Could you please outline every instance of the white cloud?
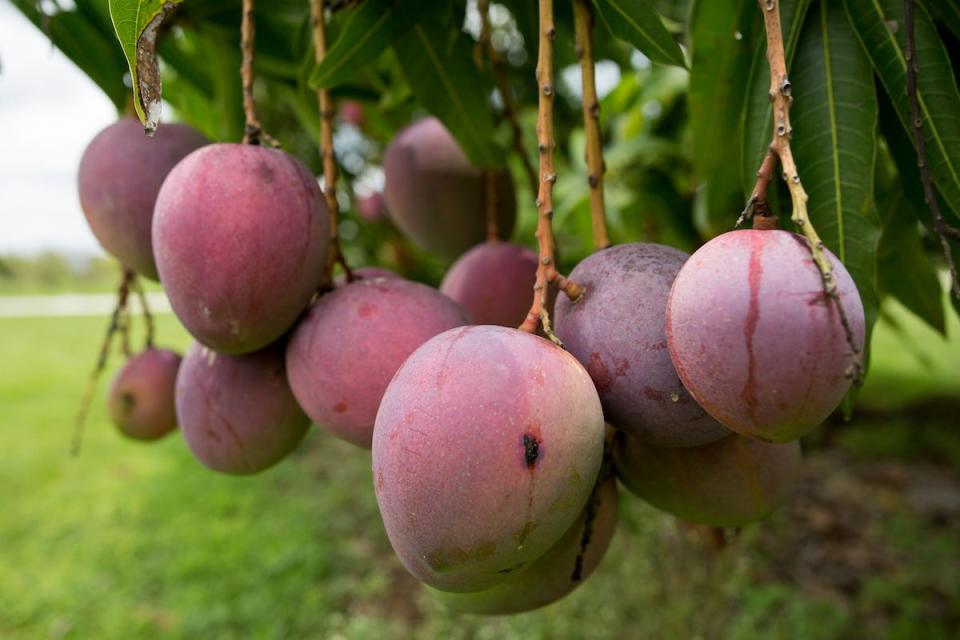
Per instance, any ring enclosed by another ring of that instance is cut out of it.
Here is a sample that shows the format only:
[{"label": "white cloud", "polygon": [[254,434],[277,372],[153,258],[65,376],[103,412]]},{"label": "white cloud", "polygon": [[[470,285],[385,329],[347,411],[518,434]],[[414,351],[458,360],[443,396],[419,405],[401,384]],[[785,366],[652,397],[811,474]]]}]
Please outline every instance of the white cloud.
[{"label": "white cloud", "polygon": [[84,148],[97,132],[117,118],[115,109],[100,89],[50,43],[46,37],[8,3],[0,2],[0,183],[0,252],[31,253],[49,249],[92,254],[102,253],[83,217],[76,193],[76,170]]}]

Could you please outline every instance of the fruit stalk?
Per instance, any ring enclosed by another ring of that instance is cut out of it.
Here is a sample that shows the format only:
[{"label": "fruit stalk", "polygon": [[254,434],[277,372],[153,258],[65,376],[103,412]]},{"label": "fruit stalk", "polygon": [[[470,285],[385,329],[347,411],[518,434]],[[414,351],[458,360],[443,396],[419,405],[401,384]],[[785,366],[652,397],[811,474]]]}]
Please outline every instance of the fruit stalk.
[{"label": "fruit stalk", "polygon": [[481,19],[481,30],[478,41],[475,55],[478,62],[478,66],[482,66],[482,55],[484,52],[491,65],[493,80],[502,101],[503,115],[510,125],[512,133],[512,143],[515,152],[521,161],[532,195],[536,198],[538,191],[538,182],[536,173],[525,149],[522,130],[519,124],[512,92],[509,85],[507,68],[502,57],[493,47],[490,40],[489,11],[489,0],[478,0],[477,4]]},{"label": "fruit stalk", "polygon": [[132,284],[134,290],[139,300],[142,309],[146,330],[146,334],[145,343],[146,349],[151,349],[154,347],[155,333],[155,324],[153,316],[149,308],[146,294],[141,281],[139,277],[134,277]]},{"label": "fruit stalk", "polygon": [[904,11],[906,34],[906,90],[911,108],[912,133],[917,153],[917,160],[925,201],[929,206],[933,220],[933,229],[939,239],[945,259],[950,271],[953,295],[960,300],[960,283],[948,236],[960,241],[960,229],[949,226],[944,220],[933,185],[933,181],[929,169],[924,136],[922,130],[922,122],[917,91],[917,80],[918,66],[916,55],[914,20],[915,0],[904,0]]},{"label": "fruit stalk", "polygon": [[807,207],[808,196],[800,179],[791,148],[792,128],[790,123],[789,112],[792,101],[792,87],[787,73],[780,17],[779,0],[757,0],[763,15],[767,43],[766,56],[770,72],[770,84],[769,97],[773,106],[773,130],[772,139],[757,176],[757,181],[745,208],[738,222],[756,212],[767,213],[766,191],[773,174],[777,158],[780,162],[783,177],[791,194],[792,208],[791,220],[798,226],[807,240],[812,259],[820,274],[825,294],[833,301],[838,313],[852,357],[852,363],[846,374],[858,385],[861,381],[863,370],[862,354],[856,345],[846,313],[838,295],[832,267],[825,253],[824,246],[809,217]]},{"label": "fruit stalk", "polygon": [[242,54],[241,67],[242,92],[245,118],[245,130],[243,140],[245,144],[257,145],[261,144],[261,138],[271,146],[277,146],[276,141],[264,132],[256,114],[256,107],[253,92],[253,86],[255,77],[254,66],[255,20],[254,21],[255,0],[243,0],[242,5],[241,36],[241,50]]},{"label": "fruit stalk", "polygon": [[118,322],[118,331],[120,338],[120,349],[125,358],[130,358],[132,354],[130,346],[130,307],[125,305],[120,314]]},{"label": "fruit stalk", "polygon": [[539,91],[537,130],[540,171],[540,181],[537,199],[538,219],[536,235],[539,248],[539,260],[532,304],[526,318],[518,329],[532,333],[536,331],[538,324],[542,325],[545,335],[558,344],[562,344],[553,332],[547,306],[548,286],[553,282],[572,300],[577,301],[583,293],[583,288],[565,277],[557,271],[554,259],[554,239],[552,229],[553,206],[552,189],[557,177],[553,165],[553,153],[555,146],[553,126],[553,104],[555,92],[553,84],[553,43],[555,36],[552,0],[539,0],[539,44],[536,74]]},{"label": "fruit stalk", "polygon": [[[333,99],[328,89],[320,88],[317,92],[319,106],[321,130],[320,153],[323,164],[323,175],[324,179],[323,192],[330,220],[331,249],[328,265],[328,274],[332,275],[335,265],[339,264],[343,269],[348,282],[352,281],[353,277],[341,249],[339,239],[339,204],[336,197],[336,184],[338,172],[333,142],[333,123],[335,108]],[[310,0],[311,19],[315,52],[315,62],[319,65],[323,60],[327,51],[327,39],[324,14],[324,0]]]},{"label": "fruit stalk", "polygon": [[123,313],[126,309],[131,285],[135,278],[135,274],[131,269],[123,268],[121,279],[117,293],[117,302],[110,319],[105,336],[101,344],[97,360],[94,368],[87,380],[76,416],[70,454],[75,456],[79,454],[82,443],[84,425],[98,380],[106,365],[114,335],[120,330]]},{"label": "fruit stalk", "polygon": [[585,159],[587,166],[587,180],[590,191],[589,198],[593,239],[595,250],[607,248],[610,244],[606,223],[603,184],[603,178],[605,170],[601,134],[599,126],[599,117],[600,107],[595,84],[595,73],[592,43],[593,13],[589,0],[573,0],[576,54],[580,64],[582,81],[582,103],[585,138]]}]

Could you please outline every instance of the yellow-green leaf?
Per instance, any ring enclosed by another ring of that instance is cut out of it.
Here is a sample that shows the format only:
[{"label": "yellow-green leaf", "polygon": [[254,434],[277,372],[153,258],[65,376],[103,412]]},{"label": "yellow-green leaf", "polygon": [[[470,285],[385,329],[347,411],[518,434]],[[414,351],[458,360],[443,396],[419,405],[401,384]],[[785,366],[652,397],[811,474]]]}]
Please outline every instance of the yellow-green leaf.
[{"label": "yellow-green leaf", "polygon": [[156,52],[156,42],[160,26],[166,18],[184,0],[110,0],[109,7],[115,31],[129,66],[136,112],[148,135],[152,135],[159,123],[161,107],[161,81]]}]

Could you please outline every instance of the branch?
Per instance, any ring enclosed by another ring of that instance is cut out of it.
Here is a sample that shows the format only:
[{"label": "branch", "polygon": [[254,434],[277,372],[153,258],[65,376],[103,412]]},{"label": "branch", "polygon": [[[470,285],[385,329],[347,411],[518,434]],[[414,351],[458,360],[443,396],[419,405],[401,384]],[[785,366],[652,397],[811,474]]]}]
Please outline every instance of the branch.
[{"label": "branch", "polygon": [[595,249],[603,249],[611,246],[606,225],[603,183],[603,177],[605,170],[601,134],[599,126],[599,112],[600,108],[595,85],[595,71],[592,46],[593,15],[589,0],[573,0],[576,47],[576,54],[580,63],[582,82],[582,102],[584,129],[586,138],[585,149],[585,158],[587,166],[592,231]]},{"label": "branch", "polygon": [[102,342],[97,360],[94,368],[89,376],[83,393],[75,420],[73,438],[70,450],[71,455],[78,455],[81,447],[85,423],[98,379],[106,366],[114,335],[121,330],[122,318],[126,312],[130,287],[135,278],[133,270],[123,268],[121,279],[117,292],[117,302],[113,312],[104,338]]},{"label": "branch", "polygon": [[489,0],[478,0],[478,8],[481,18],[481,30],[475,51],[475,57],[479,67],[483,66],[481,53],[485,53],[491,64],[494,82],[503,104],[503,115],[511,127],[513,149],[521,161],[532,194],[536,197],[538,190],[538,182],[536,174],[525,147],[522,130],[520,126],[512,93],[509,83],[507,68],[502,57],[493,47],[490,40],[489,11]]},{"label": "branch", "polygon": [[960,238],[960,229],[951,228],[945,223],[933,185],[933,180],[929,169],[917,90],[917,81],[918,65],[916,57],[914,18],[915,0],[904,0],[904,7],[906,34],[906,90],[911,106],[912,133],[917,151],[917,162],[919,167],[925,202],[929,206],[933,219],[933,229],[940,241],[943,253],[950,272],[953,293],[956,298],[960,300],[960,283],[958,279],[957,269],[947,237]]},{"label": "branch", "polygon": [[536,70],[539,92],[537,124],[538,148],[540,160],[540,180],[537,200],[538,218],[536,235],[539,247],[539,260],[534,289],[533,302],[526,318],[518,329],[532,333],[541,325],[547,337],[558,344],[562,344],[552,331],[547,305],[548,287],[553,282],[571,299],[577,301],[583,293],[583,288],[566,278],[556,270],[554,256],[554,239],[552,229],[553,206],[552,189],[557,177],[553,165],[553,154],[555,147],[553,127],[553,105],[555,93],[553,82],[553,43],[555,36],[552,0],[539,0],[539,50]]},{"label": "branch", "polygon": [[812,259],[820,274],[825,294],[833,301],[839,316],[852,359],[847,375],[857,386],[861,382],[863,370],[862,354],[854,341],[852,330],[838,293],[831,263],[827,257],[824,246],[809,217],[807,209],[808,197],[802,185],[792,153],[791,145],[792,129],[788,113],[792,102],[792,89],[787,73],[780,17],[779,0],[757,0],[763,16],[767,42],[766,55],[770,72],[770,85],[769,96],[773,106],[773,134],[769,149],[758,172],[758,179],[739,221],[757,211],[768,212],[766,200],[766,190],[771,180],[776,163],[774,156],[779,159],[783,177],[791,194],[792,208],[792,220],[800,229],[807,240]]},{"label": "branch", "polygon": [[[332,282],[332,273],[336,264],[340,264],[348,282],[352,281],[353,275],[344,257],[339,240],[339,205],[336,195],[336,184],[338,173],[333,143],[333,122],[335,111],[334,102],[328,89],[317,89],[321,126],[320,154],[322,159],[324,183],[323,192],[326,203],[331,226],[330,231],[331,246],[327,269],[328,275]],[[323,61],[327,51],[327,42],[324,13],[324,0],[310,0],[311,19],[313,28],[313,37],[315,48],[315,60],[318,65]]]}]

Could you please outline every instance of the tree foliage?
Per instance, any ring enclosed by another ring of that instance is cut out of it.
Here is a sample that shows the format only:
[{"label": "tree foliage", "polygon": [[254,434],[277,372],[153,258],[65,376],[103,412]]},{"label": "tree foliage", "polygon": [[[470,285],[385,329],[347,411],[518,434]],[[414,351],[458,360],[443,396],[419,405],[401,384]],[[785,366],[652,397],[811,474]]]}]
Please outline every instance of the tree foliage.
[{"label": "tree foliage", "polygon": [[[733,226],[768,146],[772,121],[761,13],[755,0],[594,0],[608,216],[612,241],[654,240],[688,249]],[[939,332],[944,329],[938,268],[942,261],[919,180],[905,85],[907,64],[902,0],[783,0],[782,9],[785,46],[793,90],[793,150],[810,199],[810,216],[826,245],[845,263],[858,285],[871,323],[883,298],[893,295]],[[381,150],[400,128],[418,114],[433,113],[449,128],[473,163],[483,167],[509,166],[524,185],[491,64],[477,64],[478,17],[475,2],[388,0],[331,3],[330,49],[322,65],[314,62],[307,0],[273,0],[256,11],[256,94],[262,126],[285,147],[319,173],[317,87],[329,88],[338,102],[353,101],[364,108],[362,128],[341,128],[337,141],[343,203],[376,182]],[[239,141],[243,130],[238,48],[241,0],[185,0],[165,20],[157,43],[167,117],[189,122],[214,140]],[[952,225],[960,221],[960,93],[957,84],[960,20],[956,1],[922,0],[916,10],[918,94],[930,168],[945,217]],[[78,0],[72,8],[14,0],[14,4],[99,86],[120,111],[130,110],[130,63],[136,77],[135,39],[162,3],[139,0]],[[556,1],[556,127],[558,176],[554,220],[561,261],[567,268],[589,252],[588,190],[571,2]],[[536,3],[504,0],[491,4],[492,45],[507,66],[507,80],[529,157],[536,158]],[[350,206],[343,224],[344,249],[354,262],[398,263],[414,277],[437,281],[442,264],[408,246],[388,224],[363,222]],[[520,186],[521,215],[515,238],[533,243],[534,196]],[[779,180],[770,201],[784,215],[790,204]]]}]

